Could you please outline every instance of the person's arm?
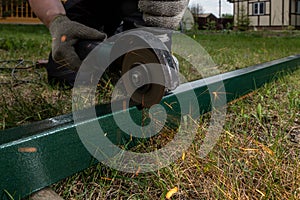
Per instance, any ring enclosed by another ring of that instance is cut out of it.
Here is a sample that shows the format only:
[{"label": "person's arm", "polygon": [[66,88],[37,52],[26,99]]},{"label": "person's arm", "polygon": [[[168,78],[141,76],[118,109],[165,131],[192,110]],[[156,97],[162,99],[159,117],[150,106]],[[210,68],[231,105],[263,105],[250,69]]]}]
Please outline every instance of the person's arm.
[{"label": "person's arm", "polygon": [[171,29],[176,29],[179,24],[188,5],[189,1],[190,0],[139,0],[139,4],[138,5],[140,9],[143,13],[143,18],[146,24],[146,25],[164,28]]},{"label": "person's arm", "polygon": [[65,15],[66,13],[64,8],[60,0],[29,0],[30,5],[32,9],[39,19],[48,27],[53,19],[57,16],[60,15]]},{"label": "person's arm", "polygon": [[76,52],[74,46],[79,39],[86,40],[95,40],[102,41],[106,39],[106,34],[77,22],[71,20],[66,16],[66,12],[60,0],[29,0],[30,5],[32,9],[37,16],[49,29],[50,33],[52,37],[52,59],[61,65],[67,67],[72,70],[77,71],[81,65],[81,61]]}]

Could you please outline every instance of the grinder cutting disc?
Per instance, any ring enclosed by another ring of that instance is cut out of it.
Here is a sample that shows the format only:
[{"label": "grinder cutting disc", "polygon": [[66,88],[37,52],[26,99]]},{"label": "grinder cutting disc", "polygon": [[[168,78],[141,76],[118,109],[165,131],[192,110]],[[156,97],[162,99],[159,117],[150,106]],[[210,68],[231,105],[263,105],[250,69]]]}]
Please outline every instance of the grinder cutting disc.
[{"label": "grinder cutting disc", "polygon": [[[149,49],[139,49],[127,53],[124,57],[122,64],[122,74],[127,76],[123,76],[123,80],[124,86],[128,94],[132,94],[130,99],[144,107],[148,108],[155,104],[159,103],[163,97],[165,93],[165,88],[164,84],[165,80],[162,65],[156,65],[160,64],[159,60],[153,50]],[[150,65],[154,63],[155,65]],[[155,84],[160,83],[162,84]]]}]

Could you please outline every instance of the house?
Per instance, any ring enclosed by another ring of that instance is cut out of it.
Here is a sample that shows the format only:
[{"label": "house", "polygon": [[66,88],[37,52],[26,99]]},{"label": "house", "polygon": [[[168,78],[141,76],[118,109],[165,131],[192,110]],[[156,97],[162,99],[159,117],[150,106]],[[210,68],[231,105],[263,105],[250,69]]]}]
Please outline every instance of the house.
[{"label": "house", "polygon": [[31,23],[35,24],[37,23],[41,23],[41,21],[36,17],[32,11],[30,6],[27,0],[20,0],[16,1],[6,0],[0,0],[0,23]]},{"label": "house", "polygon": [[231,18],[217,18],[214,14],[210,13],[206,13],[204,14],[200,14],[193,17],[195,17],[195,21],[197,21],[198,25],[198,29],[203,30],[220,30],[225,29],[232,26],[233,22],[233,19]]},{"label": "house", "polygon": [[300,0],[227,0],[234,4],[234,20],[236,25],[240,16],[245,15],[249,18],[250,24],[251,27],[259,29],[283,29],[292,26],[300,30]]},{"label": "house", "polygon": [[202,30],[207,29],[215,29],[217,28],[218,20],[218,19],[214,14],[210,13],[203,13],[205,14],[200,14],[196,16],[195,17],[198,23],[198,29]]}]

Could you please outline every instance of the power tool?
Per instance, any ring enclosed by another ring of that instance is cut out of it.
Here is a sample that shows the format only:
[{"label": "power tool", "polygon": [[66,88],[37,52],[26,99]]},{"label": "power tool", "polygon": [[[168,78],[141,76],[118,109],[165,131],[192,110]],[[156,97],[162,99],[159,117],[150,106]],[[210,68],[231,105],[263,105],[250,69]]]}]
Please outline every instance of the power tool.
[{"label": "power tool", "polygon": [[[122,81],[126,92],[130,95],[131,100],[139,105],[146,108],[159,103],[165,94],[175,89],[179,84],[179,65],[177,60],[170,52],[169,41],[167,45],[160,39],[168,36],[165,34],[156,35],[147,31],[139,30],[134,31],[129,31],[128,33],[122,34],[112,42],[107,42],[100,53],[99,58],[107,59],[108,58],[112,60],[112,63],[108,70],[120,72],[120,76],[129,73]],[[90,52],[99,45],[102,43],[98,41],[82,40],[75,45],[75,50],[81,60],[86,59]],[[119,49],[123,49],[124,54],[116,58],[114,56]],[[157,84],[152,81],[160,75],[161,84]],[[160,64],[155,69],[155,71],[151,68],[151,64]]]}]

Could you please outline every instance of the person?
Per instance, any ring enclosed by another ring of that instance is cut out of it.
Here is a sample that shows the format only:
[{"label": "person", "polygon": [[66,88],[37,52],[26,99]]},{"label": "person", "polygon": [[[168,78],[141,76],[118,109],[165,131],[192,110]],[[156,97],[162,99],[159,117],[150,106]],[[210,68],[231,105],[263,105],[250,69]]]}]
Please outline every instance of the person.
[{"label": "person", "polygon": [[52,50],[49,56],[49,60],[47,66],[48,81],[55,84],[61,84],[73,87],[74,82],[76,77],[76,73],[80,66],[82,61],[76,53],[74,46],[79,40],[94,40],[103,41],[107,38],[119,32],[135,28],[138,26],[151,26],[172,29],[176,28],[179,23],[188,4],[189,0],[111,0],[107,1],[101,0],[68,0],[64,3],[60,0],[28,0],[32,9],[37,16],[48,28],[52,37]]}]

